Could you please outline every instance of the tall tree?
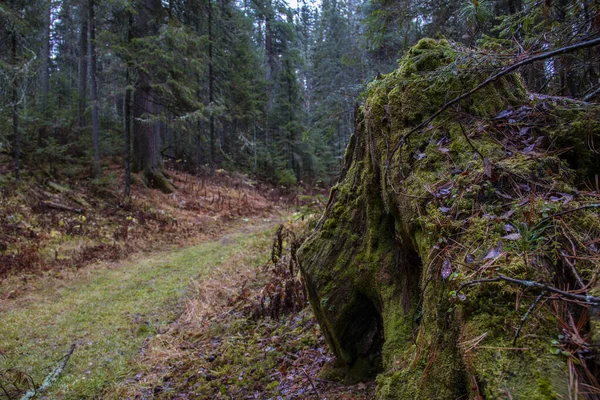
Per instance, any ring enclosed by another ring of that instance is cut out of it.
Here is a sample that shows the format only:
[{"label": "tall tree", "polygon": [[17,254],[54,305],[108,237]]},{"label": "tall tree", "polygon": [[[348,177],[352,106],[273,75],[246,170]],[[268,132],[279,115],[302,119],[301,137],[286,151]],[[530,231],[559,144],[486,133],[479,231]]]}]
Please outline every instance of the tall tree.
[{"label": "tall tree", "polygon": [[87,0],[83,0],[80,5],[81,9],[80,15],[79,62],[79,80],[78,117],[78,127],[82,133],[86,125],[85,117],[87,94],[88,68],[88,20],[89,16],[87,10]]},{"label": "tall tree", "polygon": [[216,158],[215,149],[215,118],[214,113],[215,103],[214,82],[215,84],[214,69],[214,54],[213,13],[212,0],[208,0],[208,58],[208,64],[209,70],[208,74],[209,96],[209,110],[210,114],[209,119],[210,154],[210,172],[211,176],[215,176],[215,156]]},{"label": "tall tree", "polygon": [[99,115],[97,73],[96,35],[95,4],[95,0],[89,0],[88,4],[89,20],[89,68],[90,84],[92,108],[92,128],[93,138],[94,160],[93,166],[95,178],[99,178],[101,173],[100,166],[99,130]]},{"label": "tall tree", "polygon": [[[18,63],[17,53],[18,39],[18,33],[15,21],[12,21],[13,25],[10,32],[10,63],[14,71],[14,75],[11,88],[12,96],[12,111],[14,144],[13,148],[14,156],[14,166],[15,178],[17,182],[20,182],[20,154],[21,150],[20,145],[19,116],[19,97],[18,92],[19,86],[18,71],[17,73]],[[11,6],[14,12],[16,4],[16,0],[11,0]]]},{"label": "tall tree", "polygon": [[45,18],[43,44],[42,59],[43,64],[42,77],[42,91],[41,108],[42,116],[45,116],[48,106],[49,86],[51,62],[50,56],[52,24],[52,0],[47,0],[47,3],[45,7]]},{"label": "tall tree", "polygon": [[[124,195],[127,200],[131,194],[131,151],[132,111],[133,106],[132,102],[133,96],[133,90],[130,76],[131,74],[131,65],[128,61],[126,64],[126,76],[125,81],[126,85],[124,103],[124,168],[125,172],[124,177]],[[132,12],[129,8],[126,13],[127,17],[127,34],[126,43],[129,47],[131,43],[133,32],[133,16]]]},{"label": "tall tree", "polygon": [[[173,187],[164,174],[161,157],[161,148],[160,126],[158,119],[162,106],[160,99],[155,90],[148,71],[138,64],[136,85],[133,102],[134,170],[143,171],[146,184],[151,187],[155,187],[167,192],[171,192]],[[139,0],[135,3],[136,11],[134,22],[134,38],[142,40],[158,34],[160,23],[163,16],[162,0]]]}]

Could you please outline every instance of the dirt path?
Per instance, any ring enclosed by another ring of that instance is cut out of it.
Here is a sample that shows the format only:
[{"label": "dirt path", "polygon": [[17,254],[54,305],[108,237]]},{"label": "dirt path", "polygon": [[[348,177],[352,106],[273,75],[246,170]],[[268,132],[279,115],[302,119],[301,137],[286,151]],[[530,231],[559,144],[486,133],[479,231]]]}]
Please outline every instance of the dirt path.
[{"label": "dirt path", "polygon": [[83,273],[77,278],[65,282],[42,279],[32,284],[30,292],[0,306],[0,371],[8,371],[0,380],[10,397],[0,391],[0,398],[19,398],[15,386],[25,390],[32,379],[38,387],[48,373],[73,344],[77,346],[64,372],[46,395],[50,398],[80,399],[97,397],[108,386],[122,379],[130,370],[130,363],[138,354],[145,339],[161,331],[177,316],[179,303],[192,281],[208,275],[211,270],[233,257],[243,256],[244,261],[258,263],[267,256],[252,250],[271,240],[273,223],[250,221],[233,233],[191,247],[134,256],[115,264],[107,264],[91,267],[88,273]]}]

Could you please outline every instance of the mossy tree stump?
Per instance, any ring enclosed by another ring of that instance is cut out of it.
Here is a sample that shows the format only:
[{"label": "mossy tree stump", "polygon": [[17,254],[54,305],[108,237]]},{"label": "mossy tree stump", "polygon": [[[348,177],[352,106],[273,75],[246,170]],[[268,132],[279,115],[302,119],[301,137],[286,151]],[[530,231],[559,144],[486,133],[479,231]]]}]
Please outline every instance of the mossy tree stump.
[{"label": "mossy tree stump", "polygon": [[[301,248],[299,258],[313,309],[331,348],[345,366],[348,379],[355,380],[378,374],[378,399],[505,399],[542,399],[569,398],[586,383],[585,369],[597,374],[592,345],[597,344],[597,310],[534,288],[501,280],[486,283],[500,274],[523,281],[529,280],[570,291],[593,294],[599,265],[597,257],[600,226],[596,207],[580,208],[598,201],[594,194],[583,191],[586,178],[598,172],[598,161],[589,146],[600,134],[600,108],[568,100],[529,95],[518,75],[510,75],[477,92],[454,109],[446,111],[424,129],[411,136],[392,157],[392,150],[401,137],[453,98],[476,86],[486,77],[479,73],[460,73],[460,63],[477,60],[477,55],[451,47],[448,42],[425,39],[412,48],[400,63],[399,69],[371,83],[364,106],[358,112],[356,130],[348,147],[341,179],[331,192],[327,208],[314,233]],[[572,329],[586,337],[587,344],[575,349]],[[574,388],[572,377],[579,381],[579,389]],[[576,353],[585,348],[589,355]]]}]

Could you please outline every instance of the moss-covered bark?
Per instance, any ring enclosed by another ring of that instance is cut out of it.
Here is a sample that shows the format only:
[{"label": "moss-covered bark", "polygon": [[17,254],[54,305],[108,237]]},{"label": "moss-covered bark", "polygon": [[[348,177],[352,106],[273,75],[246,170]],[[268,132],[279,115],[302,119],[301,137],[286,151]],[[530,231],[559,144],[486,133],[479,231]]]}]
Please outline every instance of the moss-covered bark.
[{"label": "moss-covered bark", "polygon": [[[595,209],[580,210],[556,219],[547,216],[594,201],[593,196],[576,190],[582,179],[599,170],[588,143],[600,133],[600,113],[597,108],[553,98],[536,98],[527,94],[518,75],[509,76],[479,91],[456,110],[446,112],[424,130],[412,136],[390,160],[391,150],[401,137],[442,106],[445,101],[477,85],[484,76],[447,73],[459,62],[461,55],[446,42],[424,39],[408,52],[398,70],[371,83],[364,106],[360,110],[355,133],[349,145],[340,182],[332,189],[325,214],[300,252],[301,266],[308,288],[311,304],[332,349],[345,366],[347,379],[356,380],[378,373],[378,397],[382,399],[425,399],[486,398],[543,399],[566,398],[571,394],[568,348],[560,322],[570,310],[563,302],[545,299],[526,317],[516,346],[513,342],[522,319],[540,292],[502,281],[461,286],[465,283],[502,274],[573,289],[574,277],[561,258],[572,241],[583,256],[576,266],[582,280],[590,282],[599,269],[590,244],[599,237],[600,225]],[[580,329],[595,336],[593,320]],[[582,307],[571,310],[580,316],[587,312]],[[573,148],[565,153],[555,151],[559,148]]]}]

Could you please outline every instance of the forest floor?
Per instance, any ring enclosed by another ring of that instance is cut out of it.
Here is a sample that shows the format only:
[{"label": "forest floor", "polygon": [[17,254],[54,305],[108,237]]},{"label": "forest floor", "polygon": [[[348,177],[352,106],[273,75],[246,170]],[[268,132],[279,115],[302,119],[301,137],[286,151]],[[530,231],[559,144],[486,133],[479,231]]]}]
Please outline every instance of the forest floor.
[{"label": "forest floor", "polygon": [[274,318],[258,313],[266,288],[279,284],[268,263],[276,227],[283,220],[286,226],[295,225],[289,200],[255,187],[242,177],[222,176],[221,182],[197,180],[184,174],[172,173],[179,187],[177,194],[165,195],[137,186],[130,206],[119,205],[106,188],[99,197],[97,188],[85,190],[51,182],[3,195],[0,222],[6,226],[0,237],[3,272],[0,286],[0,399],[17,399],[28,389],[39,387],[46,376],[59,365],[74,345],[74,350],[61,375],[42,398],[172,399],[269,398],[371,399],[373,383],[348,386],[318,377],[322,366],[333,361],[305,298],[300,306]]}]

